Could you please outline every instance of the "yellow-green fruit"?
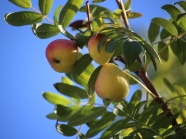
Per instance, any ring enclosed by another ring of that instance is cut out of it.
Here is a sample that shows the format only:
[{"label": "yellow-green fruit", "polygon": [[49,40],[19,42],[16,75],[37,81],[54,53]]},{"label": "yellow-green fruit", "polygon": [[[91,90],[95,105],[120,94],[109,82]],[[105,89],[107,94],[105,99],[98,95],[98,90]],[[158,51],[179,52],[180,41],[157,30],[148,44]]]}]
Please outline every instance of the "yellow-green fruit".
[{"label": "yellow-green fruit", "polygon": [[105,47],[106,43],[111,39],[108,38],[106,39],[102,46],[100,50],[100,52],[98,52],[97,48],[100,41],[104,36],[103,34],[99,34],[96,36],[91,36],[90,40],[88,42],[88,50],[90,55],[94,61],[101,65],[103,65],[107,64],[110,60],[113,54],[114,53],[109,53],[105,51]]},{"label": "yellow-green fruit", "polygon": [[46,56],[48,61],[53,69],[58,72],[66,72],[70,71],[73,67],[73,66],[78,59],[78,48],[75,42],[71,40],[62,39],[58,39],[58,40],[53,41],[47,46],[46,51]]},{"label": "yellow-green fruit", "polygon": [[107,64],[102,66],[102,67],[99,73],[95,83],[95,90],[98,96],[103,99],[107,99],[113,101],[113,102],[117,102],[121,101],[126,98],[129,92],[130,88],[130,87],[129,83],[125,74],[119,67],[114,64],[110,63]]}]

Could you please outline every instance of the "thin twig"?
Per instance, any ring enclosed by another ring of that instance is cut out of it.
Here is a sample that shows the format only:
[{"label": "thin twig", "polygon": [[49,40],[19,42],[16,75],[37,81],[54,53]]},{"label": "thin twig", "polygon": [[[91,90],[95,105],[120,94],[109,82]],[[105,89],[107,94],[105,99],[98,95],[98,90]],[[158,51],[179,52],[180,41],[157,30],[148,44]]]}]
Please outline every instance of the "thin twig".
[{"label": "thin twig", "polygon": [[169,99],[169,100],[166,101],[167,104],[168,102],[178,98],[185,97],[186,97],[186,95],[180,95],[182,96],[177,96]]},{"label": "thin twig", "polygon": [[127,16],[126,11],[123,4],[122,0],[116,0],[117,3],[119,8],[122,10],[122,17],[126,28],[129,29],[130,29],[130,28]]},{"label": "thin twig", "polygon": [[91,21],[90,12],[89,1],[87,1],[86,4],[87,12],[86,10],[87,14],[88,20],[89,29],[92,30]]},{"label": "thin twig", "polygon": [[78,139],[81,134],[81,132],[80,132],[82,128],[82,126],[81,124],[78,130],[78,132],[76,138],[77,139]]},{"label": "thin twig", "polygon": [[142,86],[154,99],[156,99],[156,95],[155,95],[144,85],[137,79],[128,73],[126,71],[125,74],[131,78]]}]

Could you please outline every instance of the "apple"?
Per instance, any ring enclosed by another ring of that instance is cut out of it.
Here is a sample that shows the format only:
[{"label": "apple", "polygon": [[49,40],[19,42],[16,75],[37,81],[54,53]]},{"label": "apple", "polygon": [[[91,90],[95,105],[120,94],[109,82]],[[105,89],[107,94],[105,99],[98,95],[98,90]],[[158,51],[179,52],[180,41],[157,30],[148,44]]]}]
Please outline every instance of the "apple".
[{"label": "apple", "polygon": [[73,40],[62,39],[58,39],[53,41],[47,46],[46,51],[46,57],[49,63],[54,70],[58,72],[66,72],[70,71],[73,67],[73,66],[78,59],[78,48],[76,44]]},{"label": "apple", "polygon": [[109,100],[114,102],[118,102],[121,101],[127,97],[130,89],[130,85],[126,76],[124,72],[119,67],[112,63],[108,63],[108,64],[102,66],[102,67],[99,73],[95,83],[95,90],[98,96],[103,99]]},{"label": "apple", "polygon": [[91,57],[95,62],[101,65],[103,65],[107,64],[110,60],[113,54],[114,53],[109,53],[105,51],[105,47],[106,43],[111,39],[108,38],[106,39],[102,46],[100,50],[100,52],[98,52],[97,48],[100,41],[104,36],[103,34],[99,34],[96,36],[94,35],[90,37],[89,41],[88,42],[88,50]]}]

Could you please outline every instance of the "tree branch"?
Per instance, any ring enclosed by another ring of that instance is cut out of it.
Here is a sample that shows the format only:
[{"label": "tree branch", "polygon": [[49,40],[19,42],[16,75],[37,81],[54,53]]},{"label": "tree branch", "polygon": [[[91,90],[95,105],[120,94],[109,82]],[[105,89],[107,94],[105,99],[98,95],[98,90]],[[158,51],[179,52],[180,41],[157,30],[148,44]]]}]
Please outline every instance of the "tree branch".
[{"label": "tree branch", "polygon": [[[173,117],[171,116],[174,116],[171,111],[168,107],[167,105],[163,100],[160,95],[156,90],[148,77],[147,72],[145,71],[139,71],[135,72],[138,77],[140,77],[140,78],[144,83],[149,90],[156,96],[158,97],[155,99],[158,104],[162,104],[161,109],[164,111],[168,111],[167,116],[166,114],[167,118]],[[178,124],[175,118],[173,118],[171,122],[172,126],[174,126]],[[178,131],[180,129],[179,127],[174,131]]]}]

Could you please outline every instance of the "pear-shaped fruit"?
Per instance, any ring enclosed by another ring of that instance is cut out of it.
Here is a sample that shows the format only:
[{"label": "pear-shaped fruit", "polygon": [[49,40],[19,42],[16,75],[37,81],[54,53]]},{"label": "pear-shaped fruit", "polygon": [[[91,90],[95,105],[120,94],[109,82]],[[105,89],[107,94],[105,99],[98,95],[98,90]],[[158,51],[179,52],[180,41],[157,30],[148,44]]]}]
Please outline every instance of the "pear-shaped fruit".
[{"label": "pear-shaped fruit", "polygon": [[53,41],[47,46],[46,51],[46,56],[48,61],[53,69],[58,72],[66,72],[70,71],[73,67],[73,66],[78,59],[78,48],[75,42],[71,40],[62,39],[58,39]]},{"label": "pear-shaped fruit", "polygon": [[93,37],[92,35],[88,42],[88,50],[90,55],[94,61],[101,65],[103,65],[107,64],[110,60],[113,54],[114,53],[109,53],[105,51],[105,47],[106,43],[111,39],[108,38],[106,39],[102,46],[100,50],[100,52],[98,52],[97,48],[100,41],[104,36],[103,34],[99,34],[96,36],[93,35]]},{"label": "pear-shaped fruit", "polygon": [[102,66],[102,67],[99,73],[95,83],[95,90],[98,96],[103,99],[107,99],[114,102],[118,102],[121,101],[126,98],[128,94],[130,89],[130,85],[125,74],[119,67],[114,64],[110,63],[107,64]]}]

